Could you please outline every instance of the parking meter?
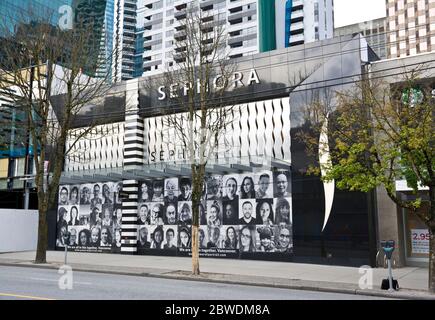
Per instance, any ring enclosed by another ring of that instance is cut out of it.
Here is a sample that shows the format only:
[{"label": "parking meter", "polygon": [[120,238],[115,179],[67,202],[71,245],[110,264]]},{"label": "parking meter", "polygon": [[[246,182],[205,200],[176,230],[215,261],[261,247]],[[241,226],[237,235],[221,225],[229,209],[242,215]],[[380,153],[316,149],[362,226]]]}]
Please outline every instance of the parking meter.
[{"label": "parking meter", "polygon": [[393,291],[393,289],[397,290],[398,286],[398,284],[397,280],[394,280],[392,275],[391,260],[392,256],[395,246],[395,241],[393,240],[390,240],[386,241],[381,241],[381,246],[384,252],[387,259],[389,275],[388,280],[383,278],[381,288],[384,289],[388,289],[389,291]]},{"label": "parking meter", "polygon": [[393,250],[394,252],[395,241],[393,240],[389,240],[387,241],[381,241],[381,245],[386,256],[388,260],[390,260],[392,256]]}]

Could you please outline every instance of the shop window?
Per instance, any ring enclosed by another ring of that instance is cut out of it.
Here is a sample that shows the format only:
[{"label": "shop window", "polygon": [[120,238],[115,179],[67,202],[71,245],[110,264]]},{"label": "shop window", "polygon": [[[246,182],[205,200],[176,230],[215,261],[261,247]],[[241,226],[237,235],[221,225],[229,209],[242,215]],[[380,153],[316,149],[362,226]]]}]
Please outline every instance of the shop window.
[{"label": "shop window", "polygon": [[[416,214],[408,210],[404,210],[405,235],[406,239],[407,251],[407,258],[428,258],[429,254],[429,231],[427,227],[419,218]],[[421,212],[429,213],[430,208],[428,202],[423,202],[421,206],[418,210]]]}]

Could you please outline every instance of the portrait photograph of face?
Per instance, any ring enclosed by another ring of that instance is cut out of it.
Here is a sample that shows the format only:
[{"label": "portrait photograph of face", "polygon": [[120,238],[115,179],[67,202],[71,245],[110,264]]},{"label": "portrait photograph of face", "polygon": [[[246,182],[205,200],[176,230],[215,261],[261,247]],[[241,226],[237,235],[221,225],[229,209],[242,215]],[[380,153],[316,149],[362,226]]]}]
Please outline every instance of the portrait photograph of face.
[{"label": "portrait photograph of face", "polygon": [[293,246],[292,227],[291,225],[279,224],[281,225],[277,225],[274,227],[275,241],[275,247],[277,252],[286,253],[287,253],[291,254],[293,250]]},{"label": "portrait photograph of face", "polygon": [[239,202],[239,224],[256,224],[256,200],[254,199],[240,199]]},{"label": "portrait photograph of face", "polygon": [[232,225],[228,226],[222,226],[220,229],[220,248],[225,249],[232,249],[234,250],[239,248],[239,226],[237,225]]},{"label": "portrait photograph of face", "polygon": [[239,176],[235,174],[233,175],[225,175],[224,178],[224,196],[223,200],[227,201],[228,200],[234,200],[238,199],[239,195],[239,189],[240,187]]},{"label": "portrait photograph of face", "polygon": [[223,224],[227,225],[236,224],[239,218],[239,202],[234,200],[233,201],[229,200],[230,201],[223,201],[222,205],[223,209]]},{"label": "portrait photograph of face", "polygon": [[108,247],[112,245],[112,228],[111,228],[107,226],[103,226],[101,229],[101,235],[100,246],[103,247]]},{"label": "portrait photograph of face", "polygon": [[274,222],[274,206],[273,199],[257,199],[256,208],[256,210],[257,224],[268,225],[272,225]]},{"label": "portrait photograph of face", "polygon": [[64,185],[59,187],[59,197],[58,204],[61,205],[68,205],[69,203],[70,188],[68,185]]},{"label": "portrait photograph of face", "polygon": [[165,225],[176,225],[177,223],[178,216],[177,211],[177,206],[176,202],[170,202],[165,204],[165,212],[164,221]]},{"label": "portrait photograph of face", "polygon": [[217,200],[212,201],[208,200],[207,203],[206,217],[207,225],[220,226],[222,223],[222,202]]},{"label": "portrait photograph of face", "polygon": [[192,199],[192,188],[191,179],[189,178],[181,178],[179,182],[179,191],[178,200],[181,201],[191,201]]},{"label": "portrait photograph of face", "polygon": [[264,171],[256,174],[255,175],[255,180],[256,199],[273,198],[273,175],[271,171]]},{"label": "portrait photograph of face", "polygon": [[207,199],[208,200],[221,200],[223,195],[223,191],[222,176],[220,175],[212,175],[208,177],[207,177],[206,181]]},{"label": "portrait photograph of face", "polygon": [[137,239],[139,248],[150,248],[150,240],[149,236],[150,234],[149,230],[149,226],[138,226]]},{"label": "portrait photograph of face", "polygon": [[191,224],[192,222],[192,211],[191,202],[189,201],[181,201],[179,202],[178,203],[178,220],[180,224]]},{"label": "portrait photograph of face", "polygon": [[139,184],[139,202],[148,202],[152,201],[153,190],[152,186],[152,182],[148,180],[144,180],[146,181],[141,181]]},{"label": "portrait photograph of face", "polygon": [[164,205],[163,202],[154,202],[149,204],[151,208],[149,214],[149,224],[152,225],[159,225],[163,224]]},{"label": "portrait photograph of face", "polygon": [[174,250],[177,246],[177,240],[178,238],[177,227],[176,225],[173,225],[169,226],[163,226],[164,235],[163,248],[167,250],[170,249]]},{"label": "portrait photograph of face", "polygon": [[199,248],[201,248],[203,249],[207,247],[208,237],[208,228],[204,226],[201,226],[198,231],[199,243]]},{"label": "portrait photograph of face", "polygon": [[163,226],[159,225],[157,226],[150,226],[150,235],[151,243],[150,248],[153,249],[163,249],[163,243],[165,235],[164,229]]},{"label": "portrait photograph of face", "polygon": [[246,175],[241,175],[240,192],[239,194],[241,199],[254,199],[255,197],[255,190],[254,175],[248,174]]},{"label": "portrait photograph of face", "polygon": [[150,218],[150,204],[152,207],[152,203],[140,203],[138,207],[138,219],[137,223],[140,224],[149,224]]},{"label": "portrait photograph of face", "polygon": [[69,234],[68,243],[69,246],[77,246],[78,244],[78,237],[79,231],[83,229],[83,227],[75,226],[68,226],[68,230]]},{"label": "portrait photograph of face", "polygon": [[275,224],[277,225],[282,223],[287,224],[292,224],[292,198],[290,197],[288,198],[275,198],[274,200],[274,204]]},{"label": "portrait photograph of face", "polygon": [[178,179],[176,178],[169,178],[164,180],[164,187],[165,185],[164,193],[165,201],[177,201],[179,192]]},{"label": "portrait photograph of face", "polygon": [[69,203],[71,205],[78,205],[79,203],[79,191],[80,185],[72,185],[74,186],[70,186]]},{"label": "portrait photograph of face", "polygon": [[80,205],[90,205],[91,197],[92,195],[93,185],[89,184],[83,184],[85,185],[81,185],[79,190],[80,194]]},{"label": "portrait photograph of face", "polygon": [[152,201],[163,201],[164,199],[164,180],[160,179],[157,179],[153,181],[152,188],[153,198],[152,196]]},{"label": "portrait photograph of face", "polygon": [[273,181],[274,179],[274,197],[291,197],[291,187],[290,172],[288,171],[277,171],[272,175],[274,176]]}]

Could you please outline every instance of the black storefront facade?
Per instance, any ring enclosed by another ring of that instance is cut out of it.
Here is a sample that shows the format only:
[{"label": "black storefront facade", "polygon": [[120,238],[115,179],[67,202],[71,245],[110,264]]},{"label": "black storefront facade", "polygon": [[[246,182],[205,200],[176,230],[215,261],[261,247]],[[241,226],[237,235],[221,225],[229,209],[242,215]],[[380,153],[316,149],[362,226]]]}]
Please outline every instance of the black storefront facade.
[{"label": "black storefront facade", "polygon": [[[377,225],[376,194],[342,191],[325,186],[319,177],[305,175],[308,165],[319,160],[307,156],[303,145],[295,138],[298,131],[307,129],[303,119],[306,107],[314,98],[329,99],[334,91],[350,89],[367,71],[367,64],[378,59],[361,36],[342,37],[237,59],[237,77],[242,82],[231,95],[232,102],[240,106],[240,116],[231,132],[233,147],[221,161],[210,163],[207,175],[201,227],[206,238],[200,256],[287,261],[358,266],[365,265],[375,266],[378,239]],[[160,135],[165,129],[161,118],[165,116],[170,99],[164,96],[165,88],[152,87],[148,78],[139,78],[120,84],[100,106],[94,106],[93,114],[100,114],[106,110],[124,110],[124,117],[108,117],[107,124],[101,126],[101,137],[78,143],[77,150],[82,149],[81,156],[67,158],[61,182],[58,211],[50,229],[51,235],[56,235],[56,249],[63,250],[62,233],[74,231],[69,250],[131,254],[189,256],[190,250],[184,248],[189,238],[189,200],[183,198],[189,175],[178,152],[165,147]],[[242,187],[250,183],[254,185],[254,191],[258,191],[261,182],[268,181],[267,195],[242,196]],[[241,219],[245,210],[251,210],[256,222],[247,228]],[[251,252],[244,252],[242,239],[249,237],[252,244]],[[227,207],[238,212],[237,219],[226,220]],[[237,201],[228,194],[233,180],[237,186]],[[265,210],[271,211],[269,224],[259,218]],[[176,211],[176,220],[168,221],[171,211]],[[279,190],[278,184],[285,180],[285,191]],[[151,218],[154,208],[157,214]]]}]

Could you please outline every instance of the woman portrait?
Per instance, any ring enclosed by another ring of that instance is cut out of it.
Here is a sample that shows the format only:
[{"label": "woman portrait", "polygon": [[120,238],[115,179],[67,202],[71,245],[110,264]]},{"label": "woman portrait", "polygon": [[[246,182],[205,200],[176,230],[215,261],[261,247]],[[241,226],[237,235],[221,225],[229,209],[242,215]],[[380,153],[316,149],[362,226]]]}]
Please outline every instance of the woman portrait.
[{"label": "woman portrait", "polygon": [[140,188],[140,196],[139,201],[142,202],[148,202],[152,200],[152,190],[149,183],[144,181],[144,182],[141,183]]},{"label": "woman portrait", "polygon": [[108,226],[108,227],[112,226],[112,215],[111,206],[105,205],[103,205],[102,210],[102,226]]},{"label": "woman portrait", "polygon": [[85,186],[84,186],[81,191],[80,204],[83,205],[90,205],[91,195],[91,189],[89,187]]},{"label": "woman portrait", "polygon": [[180,203],[181,206],[179,210],[179,222],[182,224],[184,224],[188,225],[192,224],[192,214],[190,206],[188,202],[183,202],[185,203]]},{"label": "woman portrait", "polygon": [[114,238],[113,245],[115,248],[119,248],[120,250],[121,246],[121,230],[120,228],[116,228],[114,231]]},{"label": "woman portrait", "polygon": [[70,199],[69,204],[72,205],[78,205],[79,201],[79,191],[78,187],[74,186],[71,190],[70,195]]},{"label": "woman portrait", "polygon": [[220,228],[216,226],[209,226],[208,229],[209,240],[207,244],[207,248],[219,248]]},{"label": "woman portrait", "polygon": [[103,192],[103,204],[113,204],[113,199],[112,201],[110,193],[110,189],[108,185],[109,184],[103,184],[102,188]]},{"label": "woman portrait", "polygon": [[76,206],[72,206],[70,210],[70,220],[68,224],[70,226],[76,226],[80,225],[80,222],[78,218],[78,210]]},{"label": "woman portrait", "polygon": [[164,232],[162,226],[161,227],[160,225],[156,227],[153,233],[151,233],[151,238],[152,240],[150,248],[155,249],[161,249],[163,248],[163,244]]},{"label": "woman portrait", "polygon": [[111,246],[112,240],[111,232],[109,227],[105,226],[103,226],[101,230],[101,246]]},{"label": "woman portrait", "polygon": [[163,217],[163,211],[164,207],[163,204],[159,203],[155,203],[151,211],[149,213],[149,224],[152,225],[162,225],[164,224]]},{"label": "woman portrait", "polygon": [[276,216],[275,221],[276,224],[280,224],[282,223],[287,225],[291,224],[290,219],[290,205],[286,198],[278,198],[276,203],[275,212]]},{"label": "woman portrait", "polygon": [[207,225],[210,226],[220,226],[221,224],[221,211],[219,203],[216,201],[215,201],[211,204],[210,208],[207,211]]},{"label": "woman portrait", "polygon": [[246,176],[243,180],[241,185],[240,190],[241,199],[248,199],[255,198],[255,195],[254,182],[252,177]]},{"label": "woman portrait", "polygon": [[240,233],[240,251],[243,252],[255,252],[255,244],[256,240],[255,235],[255,227],[246,225],[241,228]]},{"label": "woman portrait", "polygon": [[68,241],[68,235],[67,226],[65,225],[66,226],[61,226],[58,232],[58,236],[56,242],[56,246],[60,247],[64,247],[66,243],[70,242]]},{"label": "woman portrait", "polygon": [[98,226],[94,226],[91,230],[91,237],[90,246],[94,247],[98,247],[100,245],[101,237],[100,233],[100,229]]},{"label": "woman portrait", "polygon": [[205,237],[205,233],[204,229],[200,228],[198,230],[199,246],[199,248],[206,248],[207,246],[207,244],[205,240],[206,240]]},{"label": "woman portrait", "polygon": [[229,226],[226,230],[226,235],[225,239],[223,243],[223,248],[228,249],[237,249],[239,244],[237,235],[236,230],[233,226]]},{"label": "woman portrait", "polygon": [[179,231],[179,248],[190,249],[191,247],[191,241],[190,232],[187,227],[181,227]]},{"label": "woman portrait", "polygon": [[67,209],[63,207],[60,207],[58,211],[58,218],[57,225],[59,230],[62,226],[68,227],[67,226],[68,224],[66,220]]},{"label": "woman portrait", "polygon": [[79,232],[78,241],[78,246],[86,247],[90,246],[90,242],[91,234],[89,230],[88,229],[84,229]]},{"label": "woman portrait", "polygon": [[271,199],[269,200],[263,200],[258,202],[256,208],[257,225],[258,224],[265,225],[272,225],[273,223],[273,214],[272,201]]}]

